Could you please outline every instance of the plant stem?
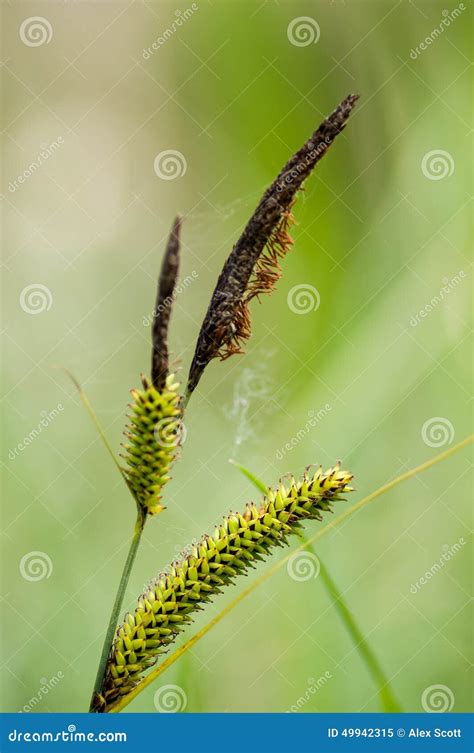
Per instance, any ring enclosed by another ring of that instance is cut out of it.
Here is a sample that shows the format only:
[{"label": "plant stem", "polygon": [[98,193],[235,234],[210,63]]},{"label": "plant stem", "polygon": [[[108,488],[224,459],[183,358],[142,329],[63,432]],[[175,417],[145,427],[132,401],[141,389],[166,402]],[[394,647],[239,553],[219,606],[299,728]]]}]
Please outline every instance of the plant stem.
[{"label": "plant stem", "polygon": [[306,544],[302,544],[277,562],[254,581],[202,628],[162,663],[154,669],[134,687],[132,691],[107,708],[109,713],[116,713],[122,710],[160,675],[173,664],[188,650],[202,638],[245,598],[284,566],[297,553],[346,520],[374,500],[401,483],[427,470],[431,467],[441,462],[470,444],[474,443],[474,434],[473,434],[427,461],[409,470],[383,485],[351,507],[307,539]]},{"label": "plant stem", "polygon": [[122,606],[123,600],[146,521],[146,513],[140,505],[129,484],[124,470],[118,461],[95,411],[86,393],[77,379],[68,369],[64,369],[78,391],[81,400],[93,422],[101,440],[124,480],[137,505],[137,516],[133,535],[125,564],[122,573],[112,610],[102,650],[89,710],[95,711],[95,700],[101,689],[106,670],[108,658],[114,637]]},{"label": "plant stem", "polygon": [[312,546],[303,535],[298,535],[305,549],[318,559],[319,565],[319,575],[330,596],[334,601],[335,606],[344,624],[375,683],[378,688],[383,711],[387,713],[398,713],[402,711],[391,689],[388,681],[377,659],[352,615],[345,602],[341,593],[320,559],[316,554]]},{"label": "plant stem", "polygon": [[108,658],[118,622],[123,600],[142,535],[146,520],[146,512],[137,504],[137,516],[133,534],[127,558],[125,563],[112,610],[103,646],[96,678],[89,711],[95,711],[95,702],[96,694],[100,694],[106,671]]}]

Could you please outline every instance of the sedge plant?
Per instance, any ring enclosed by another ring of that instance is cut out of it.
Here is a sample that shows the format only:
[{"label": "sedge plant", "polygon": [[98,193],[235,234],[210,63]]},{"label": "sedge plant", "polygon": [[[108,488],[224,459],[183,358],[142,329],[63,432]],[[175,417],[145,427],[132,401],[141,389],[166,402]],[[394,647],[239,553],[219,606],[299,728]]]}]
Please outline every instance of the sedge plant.
[{"label": "sedge plant", "polygon": [[[90,712],[117,712],[123,708],[259,584],[264,574],[166,660],[160,660],[196,615],[232,583],[295,536],[301,536],[305,523],[322,520],[351,490],[352,473],[342,469],[340,462],[326,470],[306,471],[300,479],[293,477],[271,489],[243,469],[262,493],[259,504],[251,503],[223,517],[212,535],[207,534],[153,579],[138,598],[135,608],[121,619],[124,595],[147,520],[163,513],[166,490],[182,439],[182,420],[190,399],[210,362],[240,353],[251,334],[250,302],[272,292],[281,274],[281,263],[294,242],[288,232],[294,221],[292,209],[306,179],[346,125],[359,97],[349,94],[289,160],[265,192],[223,266],[198,335],[186,386],[184,390],[170,368],[168,333],[179,270],[181,217],[174,220],[161,267],[152,328],[152,351],[150,376],[142,375],[140,387],[132,390],[121,461],[112,455],[136,504],[136,516],[129,551],[125,562],[104,639],[90,705]],[[398,709],[378,663],[353,620],[341,596],[325,568],[323,577],[339,612],[373,675],[385,710]],[[95,422],[110,453],[111,449],[85,394],[77,384],[82,399]],[[304,540],[300,547],[310,545]]]}]

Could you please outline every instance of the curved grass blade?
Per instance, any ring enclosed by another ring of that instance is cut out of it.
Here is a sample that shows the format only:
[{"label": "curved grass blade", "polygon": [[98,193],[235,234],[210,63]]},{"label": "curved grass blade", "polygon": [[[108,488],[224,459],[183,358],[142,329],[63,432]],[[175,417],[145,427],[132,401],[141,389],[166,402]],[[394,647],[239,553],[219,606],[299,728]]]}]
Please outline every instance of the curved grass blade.
[{"label": "curved grass blade", "polygon": [[104,429],[87,395],[79,381],[76,378],[68,368],[61,367],[63,370],[73,383],[77,390],[80,398],[94,424],[98,434],[105,448],[111,457],[114,463],[128,485],[125,469],[120,464],[108,440]]}]

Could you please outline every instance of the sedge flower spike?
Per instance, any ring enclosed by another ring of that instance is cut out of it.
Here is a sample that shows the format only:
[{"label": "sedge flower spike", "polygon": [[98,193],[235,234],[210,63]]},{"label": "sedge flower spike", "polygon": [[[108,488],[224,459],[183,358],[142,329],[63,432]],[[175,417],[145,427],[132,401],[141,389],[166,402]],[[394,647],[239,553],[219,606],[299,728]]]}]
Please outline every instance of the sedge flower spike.
[{"label": "sedge flower spike", "polygon": [[125,473],[128,484],[137,502],[147,514],[153,515],[162,511],[163,507],[161,503],[163,487],[170,479],[169,473],[182,437],[182,410],[178,384],[169,372],[168,332],[179,269],[181,216],[177,216],[173,223],[160,270],[155,309],[153,313],[151,379],[142,376],[142,389],[131,390],[132,397],[130,423],[126,428],[125,433],[128,443],[124,445],[125,451],[124,458],[127,465]]},{"label": "sedge flower spike", "polygon": [[154,515],[164,510],[161,502],[164,485],[170,480],[170,470],[177,453],[182,436],[182,420],[181,397],[178,391],[179,385],[175,380],[173,375],[167,375],[163,390],[158,390],[146,377],[142,377],[142,390],[136,389],[131,391],[133,402],[128,406],[132,409],[129,416],[130,422],[124,433],[128,441],[124,446],[125,452],[122,456],[125,460],[127,465],[125,473],[128,484],[137,502],[147,514]]},{"label": "sedge flower spike", "polygon": [[310,138],[290,159],[264,194],[227,259],[219,277],[199,334],[189,374],[187,389],[188,396],[194,391],[208,363],[216,357],[223,359],[237,353],[241,353],[244,342],[249,339],[251,332],[249,304],[253,298],[272,291],[281,275],[280,261],[286,254],[293,242],[288,230],[294,221],[291,210],[298,193],[306,179],[340,133],[344,130],[348,119],[358,99],[358,95],[348,95],[317,129]]},{"label": "sedge flower spike", "polygon": [[232,513],[225,517],[212,536],[204,536],[181,561],[175,562],[152,582],[139,600],[134,612],[127,615],[118,629],[109,658],[104,684],[97,698],[97,710],[108,711],[111,704],[121,696],[127,695],[157,658],[192,619],[192,615],[219,593],[239,575],[244,573],[258,561],[268,556],[275,547],[285,544],[288,536],[297,532],[304,521],[312,519],[323,520],[322,512],[332,511],[333,502],[341,499],[343,494],[352,491],[350,484],[353,475],[341,469],[339,463],[324,473],[320,467],[313,476],[306,473],[301,481],[291,479],[288,486],[281,484],[276,491],[269,489],[260,506],[248,504],[242,514]]},{"label": "sedge flower spike", "polygon": [[151,380],[156,389],[160,390],[164,387],[169,370],[168,332],[179,269],[180,253],[180,241],[181,217],[177,216],[174,221],[168,241],[160,271],[155,308],[153,314],[152,337],[152,351]]}]

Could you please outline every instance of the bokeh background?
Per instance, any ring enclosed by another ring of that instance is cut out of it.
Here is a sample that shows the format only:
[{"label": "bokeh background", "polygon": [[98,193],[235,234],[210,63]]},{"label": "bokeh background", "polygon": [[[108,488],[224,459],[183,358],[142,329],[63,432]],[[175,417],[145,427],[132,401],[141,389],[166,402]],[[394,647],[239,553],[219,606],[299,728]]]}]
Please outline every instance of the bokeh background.
[{"label": "bokeh background", "polygon": [[[84,711],[87,707],[103,636],[134,520],[134,505],[62,367],[70,369],[86,390],[115,450],[119,451],[129,390],[149,368],[150,331],[156,276],[174,213],[184,213],[182,279],[190,278],[177,299],[172,322],[172,350],[177,372],[185,379],[198,330],[221,265],[263,191],[289,156],[349,91],[362,97],[347,129],[311,177],[295,208],[294,248],[288,256],[276,294],[253,308],[253,336],[245,356],[211,364],[190,404],[186,419],[187,437],[167,493],[167,512],[148,525],[125,599],[129,609],[147,581],[230,509],[240,508],[256,492],[227,461],[234,457],[272,485],[288,470],[299,475],[308,463],[331,464],[340,457],[356,476],[357,491],[340,509],[470,433],[470,332],[471,56],[472,5],[437,2],[210,2],[38,2],[4,3],[2,69],[4,312],[2,611],[2,710]],[[453,711],[469,710],[471,640],[469,605],[470,458],[467,449],[395,489],[319,541],[317,551],[380,661],[404,710],[421,711],[423,692],[438,684]],[[379,711],[378,692],[319,578],[295,579],[284,566],[132,704],[130,711],[156,711],[155,692],[167,684],[184,690],[187,711],[304,711]],[[245,580],[218,599],[194,623],[199,627],[251,581]],[[185,21],[151,47],[186,12]],[[172,149],[172,161],[156,157]]]}]

